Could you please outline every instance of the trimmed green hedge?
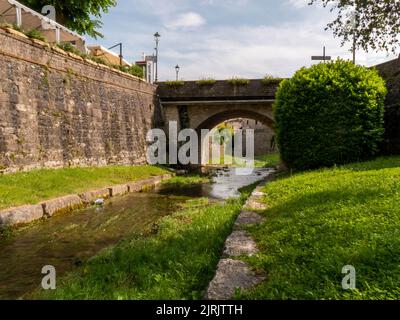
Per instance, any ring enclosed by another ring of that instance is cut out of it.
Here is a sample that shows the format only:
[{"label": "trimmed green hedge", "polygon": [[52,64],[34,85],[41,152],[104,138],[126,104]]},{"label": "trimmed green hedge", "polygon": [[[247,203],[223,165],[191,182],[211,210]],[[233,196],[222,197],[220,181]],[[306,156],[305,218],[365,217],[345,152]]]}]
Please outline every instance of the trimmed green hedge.
[{"label": "trimmed green hedge", "polygon": [[277,93],[277,98],[274,108],[277,130],[278,141],[282,159],[289,168],[302,170],[342,164],[366,159],[376,154],[384,131],[384,102],[387,91],[385,83],[376,70],[354,65],[351,62],[340,60],[331,63],[315,65],[310,68],[301,68],[292,78],[282,82]]}]

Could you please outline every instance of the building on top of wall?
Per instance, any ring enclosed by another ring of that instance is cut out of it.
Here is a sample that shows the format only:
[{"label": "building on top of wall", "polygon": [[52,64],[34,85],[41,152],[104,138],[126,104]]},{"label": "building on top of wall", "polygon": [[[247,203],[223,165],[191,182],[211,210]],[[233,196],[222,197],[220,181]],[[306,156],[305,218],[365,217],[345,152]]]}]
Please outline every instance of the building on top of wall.
[{"label": "building on top of wall", "polygon": [[[54,8],[50,6],[45,6],[43,9],[43,14],[37,12],[14,0],[0,0],[0,23],[7,23],[18,27],[25,31],[29,31],[35,29],[39,31],[49,43],[69,43],[73,45],[82,52],[86,52],[85,43],[85,39],[75,32],[56,22]],[[47,16],[43,15],[44,14],[49,15]]]},{"label": "building on top of wall", "polygon": [[141,61],[137,61],[136,64],[137,65],[143,68],[143,73],[145,76],[146,81],[153,84],[155,81],[155,70],[156,56],[143,54],[143,60]]},{"label": "building on top of wall", "polygon": [[100,45],[88,45],[87,47],[91,55],[92,55],[96,57],[102,58],[107,62],[114,65],[120,65],[130,67],[133,65],[127,61],[117,54],[111,51]]}]

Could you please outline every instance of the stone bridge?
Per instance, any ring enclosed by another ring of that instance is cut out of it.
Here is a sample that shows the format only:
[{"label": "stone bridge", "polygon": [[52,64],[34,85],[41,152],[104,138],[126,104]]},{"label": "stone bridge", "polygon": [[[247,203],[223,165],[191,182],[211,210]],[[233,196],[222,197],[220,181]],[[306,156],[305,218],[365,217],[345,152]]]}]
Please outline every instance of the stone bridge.
[{"label": "stone bridge", "polygon": [[199,84],[195,81],[189,81],[179,85],[173,85],[165,83],[160,83],[157,91],[163,108],[164,116],[164,121],[167,127],[170,121],[174,121],[178,122],[178,129],[183,129],[190,128],[199,131],[202,129],[207,129],[211,130],[221,123],[228,120],[239,118],[244,118],[253,119],[263,123],[268,127],[273,128],[273,116],[272,105],[275,99],[275,95],[280,82],[279,80],[270,81],[266,83],[262,80],[250,80],[249,84],[245,85],[235,85],[227,81],[218,81],[214,84],[210,85],[203,85]]},{"label": "stone bridge", "polygon": [[[190,128],[196,130],[200,138],[202,129],[206,129],[211,130],[225,121],[239,118],[252,119],[262,123],[273,130],[274,119],[272,106],[275,99],[275,95],[281,80],[273,80],[266,82],[262,80],[250,80],[248,84],[239,85],[235,85],[229,81],[218,81],[213,84],[207,85],[203,85],[195,81],[190,81],[176,84],[166,83],[160,83],[157,92],[162,106],[165,129],[167,133],[169,122],[174,121],[178,123],[178,130]],[[203,162],[207,156],[199,149]],[[199,141],[200,145],[203,149],[205,141]]]}]

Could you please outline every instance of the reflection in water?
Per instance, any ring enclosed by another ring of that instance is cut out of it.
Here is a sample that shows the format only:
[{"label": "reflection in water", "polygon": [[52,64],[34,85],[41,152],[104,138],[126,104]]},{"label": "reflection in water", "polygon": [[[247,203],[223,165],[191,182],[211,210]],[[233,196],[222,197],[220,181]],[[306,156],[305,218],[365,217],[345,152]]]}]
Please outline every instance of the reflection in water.
[{"label": "reflection in water", "polygon": [[271,169],[260,168],[256,168],[252,170],[250,175],[248,169],[242,168],[231,168],[229,169],[217,170],[215,178],[213,180],[214,183],[211,187],[211,191],[209,195],[211,197],[219,199],[225,199],[232,198],[240,196],[239,190],[242,188],[252,184],[265,178],[271,173]]},{"label": "reflection in water", "polygon": [[179,205],[192,198],[203,197],[220,200],[239,196],[238,189],[258,181],[268,174],[269,169],[255,169],[251,175],[245,176],[235,174],[235,169],[213,170],[214,175],[213,184],[201,184],[182,187],[167,185],[148,193],[131,194],[109,200],[103,208],[90,208],[67,214],[55,216],[50,219],[19,231],[15,237],[4,243],[0,243],[0,299],[15,299],[31,291],[39,286],[42,278],[41,270],[44,265],[53,265],[56,269],[58,277],[94,255],[102,249],[115,244],[128,235],[139,234],[150,227],[160,218],[170,214],[177,210]]},{"label": "reflection in water", "polygon": [[158,193],[167,195],[177,195],[193,197],[207,197],[212,199],[223,200],[230,198],[235,198],[240,196],[239,189],[261,180],[268,176],[272,169],[256,168],[249,173],[247,169],[235,168],[226,168],[224,169],[209,169],[209,173],[213,176],[213,184],[198,184],[185,186],[184,188],[178,185],[170,185],[164,186],[157,190]]}]

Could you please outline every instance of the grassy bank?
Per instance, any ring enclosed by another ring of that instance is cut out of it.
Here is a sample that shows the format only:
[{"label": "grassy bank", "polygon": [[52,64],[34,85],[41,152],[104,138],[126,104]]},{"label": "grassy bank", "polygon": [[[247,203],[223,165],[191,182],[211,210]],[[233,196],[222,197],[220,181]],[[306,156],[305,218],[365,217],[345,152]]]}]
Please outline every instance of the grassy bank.
[{"label": "grassy bank", "polygon": [[230,200],[225,204],[209,205],[207,199],[192,200],[186,204],[184,208],[172,216],[163,219],[159,222],[156,234],[127,239],[118,245],[99,254],[81,268],[65,277],[57,283],[57,291],[40,293],[33,298],[60,299],[201,299],[208,284],[214,274],[226,238],[231,232],[233,224],[250,189],[245,188],[242,199]]},{"label": "grassy bank", "polygon": [[30,172],[5,175],[0,175],[0,210],[9,207],[28,204],[35,204],[41,201],[65,195],[77,193],[97,188],[148,178],[152,176],[164,174],[166,170],[158,167],[148,166],[135,166],[131,167],[115,166],[95,168],[69,168],[53,170],[38,170]]},{"label": "grassy bank", "polygon": [[[335,168],[297,174],[291,177],[282,178],[268,185],[265,189],[267,196],[265,200],[269,207],[264,214],[267,219],[265,223],[251,230],[261,250],[260,254],[249,259],[252,266],[265,272],[268,280],[256,289],[242,295],[242,298],[257,299],[400,299],[400,157],[388,157],[374,161]],[[347,265],[355,266],[357,274],[357,290],[347,291],[342,289],[342,268]]]}]

